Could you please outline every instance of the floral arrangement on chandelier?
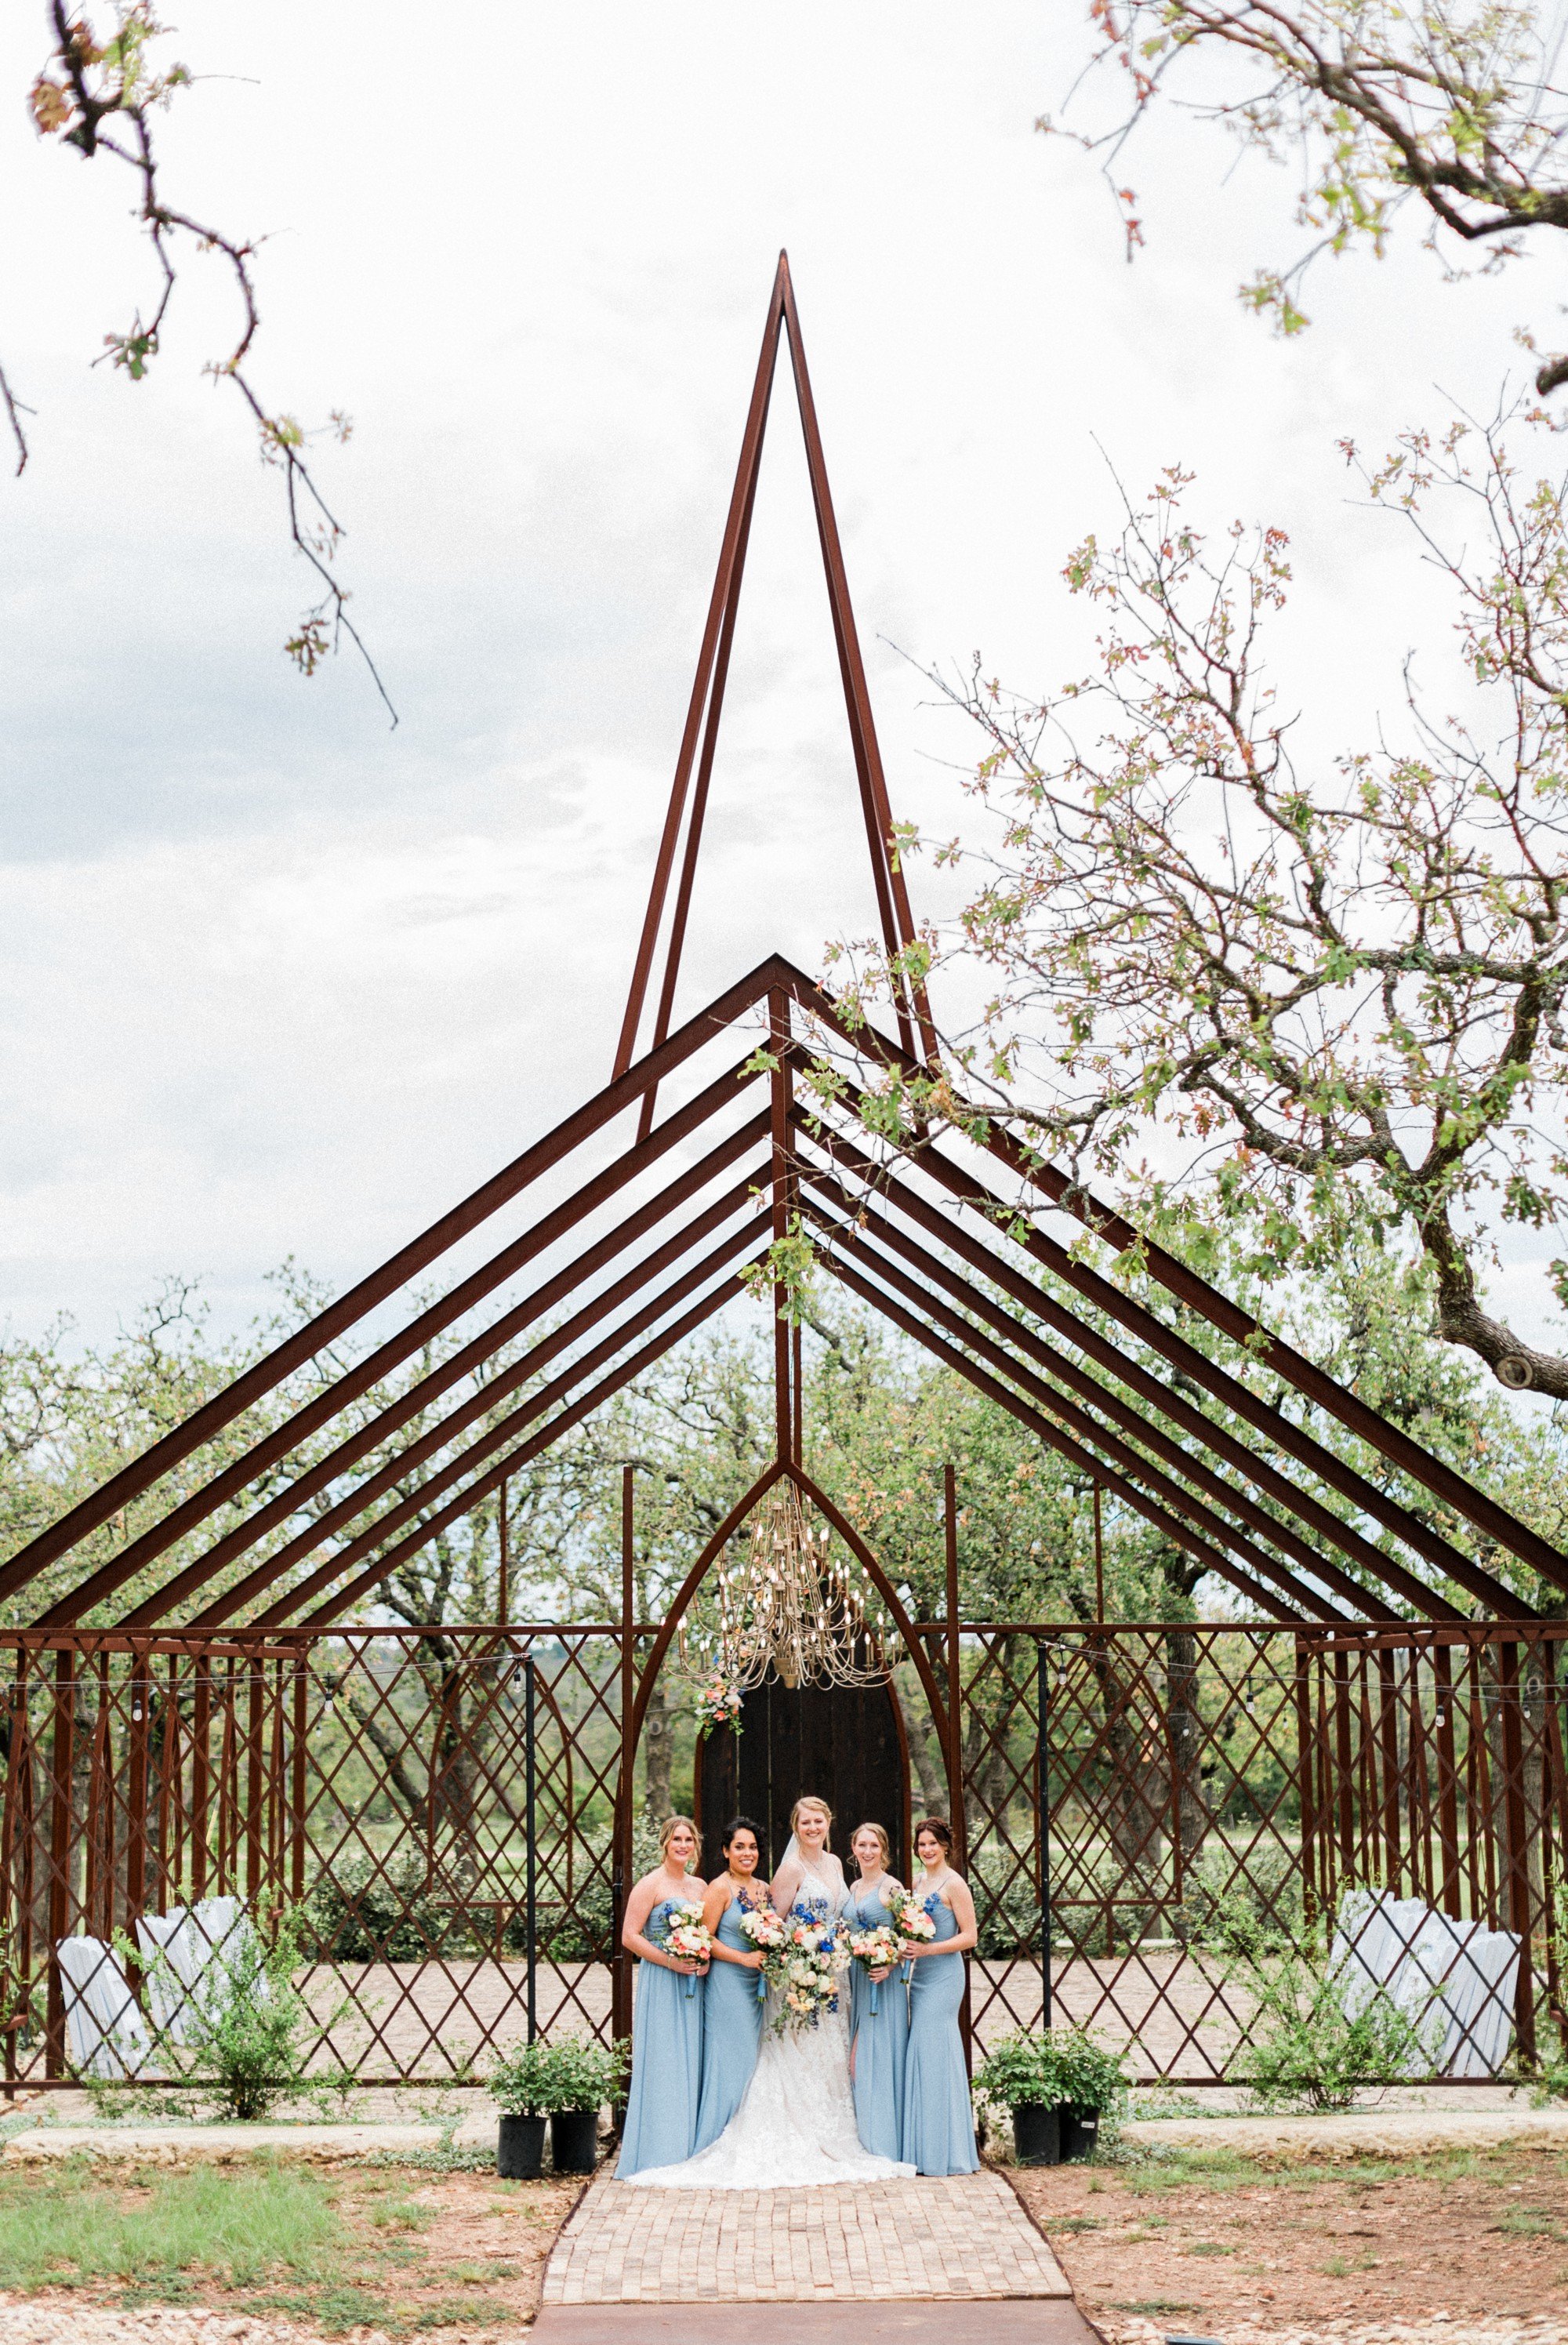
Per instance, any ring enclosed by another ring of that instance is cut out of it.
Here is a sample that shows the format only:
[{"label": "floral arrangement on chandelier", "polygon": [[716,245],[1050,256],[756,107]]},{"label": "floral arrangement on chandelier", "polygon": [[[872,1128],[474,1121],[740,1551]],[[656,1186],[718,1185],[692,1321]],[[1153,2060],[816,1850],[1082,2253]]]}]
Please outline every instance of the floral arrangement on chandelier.
[{"label": "floral arrangement on chandelier", "polygon": [[862,1686],[885,1682],[899,1654],[899,1641],[894,1622],[865,1568],[835,1548],[829,1526],[814,1522],[794,1483],[785,1478],[774,1485],[753,1518],[744,1558],[721,1565],[716,1577],[717,1627],[712,1657],[713,1674],[735,1696],[774,1677],[790,1688],[804,1684]]}]

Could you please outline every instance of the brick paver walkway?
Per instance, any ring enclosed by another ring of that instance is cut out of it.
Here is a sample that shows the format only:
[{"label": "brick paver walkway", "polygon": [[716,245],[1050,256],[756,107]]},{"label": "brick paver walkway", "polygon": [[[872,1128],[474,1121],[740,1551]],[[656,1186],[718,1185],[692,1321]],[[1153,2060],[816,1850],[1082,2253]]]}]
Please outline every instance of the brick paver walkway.
[{"label": "brick paver walkway", "polygon": [[764,2191],[642,2190],[602,2178],[592,2184],[564,2228],[549,2261],[542,2290],[545,2306],[632,2304],[797,2302],[860,2297],[939,2299],[1067,2298],[1071,2292],[1060,2268],[1003,2179],[984,2171],[974,2176]]}]

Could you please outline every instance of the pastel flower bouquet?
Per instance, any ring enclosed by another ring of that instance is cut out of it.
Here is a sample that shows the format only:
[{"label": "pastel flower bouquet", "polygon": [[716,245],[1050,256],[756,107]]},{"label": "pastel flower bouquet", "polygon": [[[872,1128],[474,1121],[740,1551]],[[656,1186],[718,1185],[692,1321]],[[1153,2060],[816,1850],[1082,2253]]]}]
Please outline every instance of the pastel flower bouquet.
[{"label": "pastel flower bouquet", "polygon": [[[853,1959],[868,1972],[895,1967],[904,1958],[907,1942],[890,1921],[867,1929],[852,1932],[849,1938],[849,1951]],[[870,2015],[875,2015],[879,2009],[879,1982],[873,1976],[868,1981]]]},{"label": "pastel flower bouquet", "polygon": [[718,1671],[714,1671],[699,1690],[696,1700],[696,1711],[699,1723],[710,1731],[727,1729],[738,1736],[743,1731],[741,1719],[743,1699],[739,1690]]},{"label": "pastel flower bouquet", "polygon": [[[713,1934],[703,1923],[703,1909],[699,1903],[686,1902],[673,1904],[669,1914],[663,1943],[666,1951],[680,1961],[703,1963],[711,1959]],[[694,1973],[685,1976],[685,1991],[688,1998],[693,1997],[697,1981]]]},{"label": "pastel flower bouquet", "polygon": [[776,1964],[790,1944],[789,1932],[784,1920],[769,1905],[744,1910],[741,1917],[740,1926],[754,1946],[767,1958],[757,1974],[756,2000],[764,2000],[769,1984],[774,1983],[769,1966]]},{"label": "pastel flower bouquet", "polygon": [[[837,2009],[839,1977],[850,1961],[848,1933],[842,1924],[797,1907],[781,1920],[776,1914],[750,1916],[743,1924],[766,1955],[761,1980],[774,1990],[778,2006],[770,2023],[775,2034],[815,2025],[824,2011]],[[751,1921],[777,1927],[752,1933]]]},{"label": "pastel flower bouquet", "polygon": [[[932,1942],[936,1938],[936,1927],[934,1915],[912,1891],[901,1891],[895,1900],[892,1913],[892,1926],[901,1941],[900,1956],[905,1958],[909,1945]],[[905,1976],[907,1981],[913,1966],[905,1958]]]}]

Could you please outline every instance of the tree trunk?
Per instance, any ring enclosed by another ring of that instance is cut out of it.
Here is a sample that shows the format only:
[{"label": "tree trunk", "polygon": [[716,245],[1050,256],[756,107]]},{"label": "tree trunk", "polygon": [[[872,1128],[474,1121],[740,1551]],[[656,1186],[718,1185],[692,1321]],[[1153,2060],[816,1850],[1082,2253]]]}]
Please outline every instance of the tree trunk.
[{"label": "tree trunk", "polygon": [[671,1813],[673,1804],[672,1783],[672,1741],[666,1694],[662,1681],[656,1679],[650,1690],[641,1734],[645,1770],[644,1812],[649,1822],[657,1826]]}]

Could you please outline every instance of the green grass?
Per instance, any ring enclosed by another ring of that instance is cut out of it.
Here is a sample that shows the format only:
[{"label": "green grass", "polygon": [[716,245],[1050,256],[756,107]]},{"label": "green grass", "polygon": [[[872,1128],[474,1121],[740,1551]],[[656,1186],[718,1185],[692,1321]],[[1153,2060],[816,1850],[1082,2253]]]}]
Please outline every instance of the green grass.
[{"label": "green grass", "polygon": [[176,2275],[203,2268],[242,2288],[278,2268],[312,2275],[348,2236],[329,2190],[319,2179],[295,2167],[261,2166],[237,2170],[201,2167],[187,2174],[159,2175],[130,2195],[106,2185],[84,2167],[71,2167],[57,2174],[0,2176],[0,2287],[27,2289],[44,2285],[111,2279],[167,2290]]},{"label": "green grass", "polygon": [[[408,2174],[351,2172],[326,2177],[283,2161],[175,2173],[157,2168],[109,2176],[85,2158],[50,2167],[0,2168],[0,2289],[90,2289],[120,2304],[219,2304],[230,2312],[288,2314],[333,2337],[369,2328],[402,2340],[446,2326],[495,2329],[511,2318],[511,2307],[487,2289],[514,2278],[515,2261],[476,2251],[453,2263],[435,2259],[423,2235],[442,2212],[414,2197],[420,2184]],[[541,2224],[558,2221],[564,2211],[559,2192],[497,2182],[491,2209]]]},{"label": "green grass", "polygon": [[[1223,2147],[1157,2149],[1125,2172],[1125,2188],[1136,2196],[1195,2188],[1215,2192],[1253,2187],[1309,2192],[1330,2183],[1370,2187],[1406,2178],[1439,2182],[1477,2178],[1502,2188],[1518,2179],[1520,2156],[1529,2157],[1532,2178],[1541,2175],[1540,2152],[1523,2146],[1516,2152],[1505,2147],[1482,2150],[1451,2149],[1397,2160],[1369,2158],[1345,2163],[1269,2163]],[[1568,2161],[1553,2160],[1553,2174],[1568,2177]]]}]

